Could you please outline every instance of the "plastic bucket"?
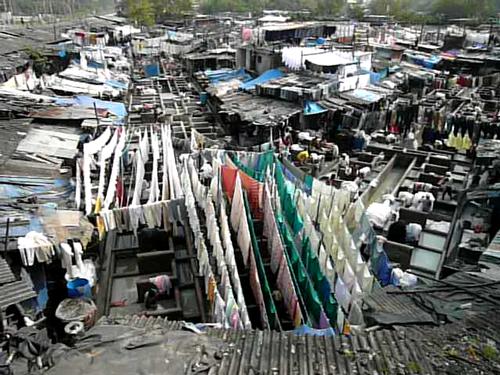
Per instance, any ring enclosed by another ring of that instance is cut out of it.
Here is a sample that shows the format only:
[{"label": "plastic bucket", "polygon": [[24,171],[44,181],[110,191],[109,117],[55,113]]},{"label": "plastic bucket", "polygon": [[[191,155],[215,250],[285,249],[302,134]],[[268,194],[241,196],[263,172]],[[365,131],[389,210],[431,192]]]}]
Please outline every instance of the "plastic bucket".
[{"label": "plastic bucket", "polygon": [[92,296],[91,288],[88,280],[83,278],[77,278],[72,280],[67,283],[68,295],[69,298],[78,298],[82,297],[91,298]]}]

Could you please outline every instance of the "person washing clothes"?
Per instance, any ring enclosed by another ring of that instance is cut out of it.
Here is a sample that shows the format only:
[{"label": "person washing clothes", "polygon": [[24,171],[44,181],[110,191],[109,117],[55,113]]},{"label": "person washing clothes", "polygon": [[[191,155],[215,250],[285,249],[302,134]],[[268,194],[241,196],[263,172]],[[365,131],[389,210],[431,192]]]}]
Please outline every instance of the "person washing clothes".
[{"label": "person washing clothes", "polygon": [[297,154],[296,159],[301,165],[305,164],[309,159],[310,158],[310,154],[309,154],[308,150],[304,150],[302,151],[301,151]]},{"label": "person washing clothes", "polygon": [[339,147],[334,143],[332,143],[332,160],[335,161],[338,159],[339,155]]},{"label": "person washing clothes", "polygon": [[417,149],[418,147],[418,143],[413,132],[409,132],[408,135],[407,139],[404,141],[403,146],[404,148],[411,149]]},{"label": "person washing clothes", "polygon": [[489,171],[490,170],[486,169],[482,173],[479,180],[479,186],[481,187],[485,187],[488,185],[489,179]]},{"label": "person washing clothes", "polygon": [[383,152],[381,152],[376,156],[374,157],[373,162],[373,166],[375,167],[379,165],[380,163],[384,161],[385,157],[385,156]]},{"label": "person washing clothes", "polygon": [[446,176],[441,179],[438,183],[442,190],[442,199],[444,200],[446,195],[449,195],[450,200],[452,199],[453,195],[453,184],[451,176],[451,172],[446,172]]},{"label": "person washing clothes", "polygon": [[200,169],[200,177],[202,182],[205,186],[209,186],[211,181],[213,177],[213,169],[209,162],[205,161]]},{"label": "person washing clothes", "polygon": [[344,153],[343,153],[339,164],[340,164],[341,167],[346,168],[348,167],[350,163],[350,159],[348,154]]},{"label": "person washing clothes", "polygon": [[349,166],[349,158],[348,154],[344,153],[343,153],[340,158],[340,159],[337,164],[337,169],[336,173],[338,177],[339,174],[341,169],[343,168],[346,170]]},{"label": "person washing clothes", "polygon": [[433,203],[430,197],[429,193],[427,194],[426,194],[425,198],[423,198],[421,203],[422,211],[426,212],[430,212],[432,209]]},{"label": "person washing clothes", "polygon": [[291,127],[287,127],[285,130],[283,137],[283,142],[285,146],[289,147],[293,144],[292,129]]}]

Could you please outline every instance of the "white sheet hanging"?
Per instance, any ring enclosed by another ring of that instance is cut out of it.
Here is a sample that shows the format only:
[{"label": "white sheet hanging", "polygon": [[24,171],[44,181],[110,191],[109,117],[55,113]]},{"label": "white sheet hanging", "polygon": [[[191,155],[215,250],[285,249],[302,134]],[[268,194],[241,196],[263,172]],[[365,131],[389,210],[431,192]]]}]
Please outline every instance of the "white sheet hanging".
[{"label": "white sheet hanging", "polygon": [[112,156],[117,144],[118,140],[118,131],[116,130],[108,144],[100,150],[99,165],[99,181],[97,197],[104,201],[104,190],[105,178],[106,164],[109,158]]},{"label": "white sheet hanging", "polygon": [[114,198],[116,190],[116,185],[117,179],[120,169],[120,162],[123,150],[125,146],[126,140],[126,132],[123,128],[120,133],[119,140],[114,152],[114,156],[112,168],[106,195],[103,206],[104,209],[109,209],[110,206]]},{"label": "white sheet hanging", "polygon": [[158,138],[156,133],[151,129],[151,141],[153,153],[153,162],[152,175],[150,187],[150,193],[148,203],[153,203],[158,201],[160,193],[159,191],[158,170],[158,164],[160,157],[160,151]]},{"label": "white sheet hanging", "polygon": [[84,177],[85,199],[85,210],[87,216],[92,212],[92,186],[90,173],[91,157],[102,149],[108,141],[111,136],[111,131],[108,126],[103,133],[96,139],[88,143],[84,144],[83,153],[83,173]]},{"label": "white sheet hanging", "polygon": [[80,208],[81,202],[81,169],[80,164],[82,161],[81,157],[76,160],[76,178],[75,197],[75,201],[77,210],[81,209]]}]

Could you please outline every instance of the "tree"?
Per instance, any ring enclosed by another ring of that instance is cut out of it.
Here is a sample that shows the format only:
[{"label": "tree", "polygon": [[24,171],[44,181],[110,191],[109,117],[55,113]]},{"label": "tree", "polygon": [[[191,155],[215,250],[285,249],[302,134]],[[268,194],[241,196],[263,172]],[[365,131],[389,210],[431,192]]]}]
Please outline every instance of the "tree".
[{"label": "tree", "polygon": [[312,14],[321,16],[326,15],[338,14],[344,4],[344,0],[296,0],[292,1],[288,0],[204,0],[201,4],[201,11],[208,13],[213,13],[225,11],[229,11],[242,12],[246,11],[259,12],[264,9],[301,10],[305,9],[309,10]]},{"label": "tree", "polygon": [[90,13],[97,9],[101,11],[106,12],[113,10],[115,5],[113,0],[0,0],[0,11],[4,9],[11,10],[14,14],[19,15],[55,14],[64,16],[69,15],[85,15]]},{"label": "tree", "polygon": [[[417,9],[428,13],[430,5],[425,4],[429,4],[426,0],[374,0],[370,2],[369,7],[372,14],[378,14],[382,15],[386,14],[392,16],[396,20],[403,23],[410,23],[417,24],[432,21],[434,16],[431,14],[424,15],[423,12],[416,12]],[[440,0],[433,0],[438,1]]]},{"label": "tree", "polygon": [[153,6],[149,0],[127,0],[128,11],[129,17],[139,24],[141,25],[150,26],[154,25],[155,21],[154,10]]},{"label": "tree", "polygon": [[448,18],[454,18],[473,17],[483,19],[493,16],[497,5],[494,0],[436,0],[433,5],[433,11],[437,14],[442,14]]},{"label": "tree", "polygon": [[192,0],[154,0],[154,8],[155,14],[157,18],[163,16],[161,15],[166,15],[170,16],[175,15],[181,15],[188,12],[192,10]]},{"label": "tree", "polygon": [[348,16],[353,19],[358,20],[362,20],[364,16],[364,10],[360,5],[356,4],[353,5],[348,8]]},{"label": "tree", "polygon": [[318,0],[317,3],[316,7],[315,12],[317,15],[334,15],[340,13],[344,5],[344,4],[343,0]]}]

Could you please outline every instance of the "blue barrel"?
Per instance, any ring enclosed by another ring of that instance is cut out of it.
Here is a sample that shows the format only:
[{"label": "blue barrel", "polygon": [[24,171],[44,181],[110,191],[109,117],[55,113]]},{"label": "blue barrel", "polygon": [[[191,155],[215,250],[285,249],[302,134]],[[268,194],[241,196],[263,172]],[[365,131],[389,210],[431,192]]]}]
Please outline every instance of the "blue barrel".
[{"label": "blue barrel", "polygon": [[200,95],[200,99],[201,105],[206,105],[208,100],[208,93],[206,92],[201,92]]},{"label": "blue barrel", "polygon": [[92,296],[91,288],[88,280],[83,278],[77,278],[72,280],[67,283],[68,295],[69,298],[78,298],[82,297],[91,298]]}]

